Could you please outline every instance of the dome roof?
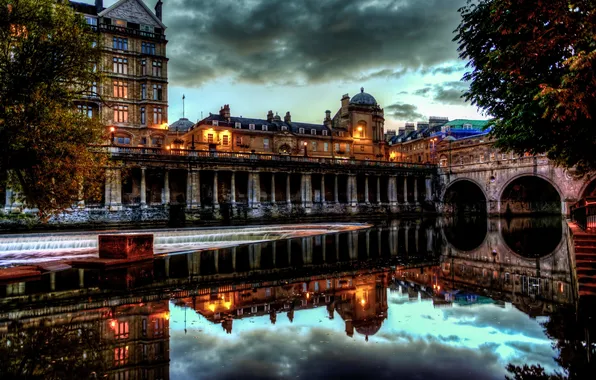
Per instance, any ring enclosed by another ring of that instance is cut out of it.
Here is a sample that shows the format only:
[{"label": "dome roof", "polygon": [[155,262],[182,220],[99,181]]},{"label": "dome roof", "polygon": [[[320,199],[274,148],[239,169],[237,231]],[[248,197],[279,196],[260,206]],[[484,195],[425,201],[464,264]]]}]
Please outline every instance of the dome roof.
[{"label": "dome roof", "polygon": [[169,131],[172,132],[186,132],[195,124],[186,118],[180,118],[180,119],[173,123],[169,126]]},{"label": "dome roof", "polygon": [[380,329],[382,324],[382,321],[377,318],[367,321],[363,321],[356,326],[355,328],[356,332],[357,332],[362,335],[369,336],[375,335]]},{"label": "dome roof", "polygon": [[350,99],[350,104],[361,105],[372,106],[377,105],[376,99],[371,95],[365,92],[364,93],[364,88],[362,86],[361,91],[361,92]]}]

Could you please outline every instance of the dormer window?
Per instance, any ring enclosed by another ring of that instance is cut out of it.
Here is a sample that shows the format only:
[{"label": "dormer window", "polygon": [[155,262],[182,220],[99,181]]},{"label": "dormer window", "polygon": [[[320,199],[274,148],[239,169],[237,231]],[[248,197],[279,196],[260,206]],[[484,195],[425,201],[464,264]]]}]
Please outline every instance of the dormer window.
[{"label": "dormer window", "polygon": [[287,131],[288,129],[288,127],[286,126],[282,126],[281,129],[283,131]]},{"label": "dormer window", "polygon": [[218,121],[217,120],[213,120],[212,123],[213,126],[218,126]]},{"label": "dormer window", "polygon": [[267,125],[263,125],[261,126],[262,130],[263,131],[268,131],[268,126]]},{"label": "dormer window", "polygon": [[328,135],[328,131],[327,130],[323,130],[322,133],[323,136],[327,136]]},{"label": "dormer window", "polygon": [[240,129],[241,127],[241,123],[239,122],[235,122],[235,128]]},{"label": "dormer window", "polygon": [[305,133],[305,129],[303,128],[299,128],[299,132],[300,134],[304,134]]},{"label": "dormer window", "polygon": [[463,124],[463,129],[470,130],[472,129],[472,125],[470,124]]},{"label": "dormer window", "polygon": [[316,135],[316,129],[311,129],[311,135]]},{"label": "dormer window", "polygon": [[249,124],[249,129],[251,130],[255,130],[255,124]]}]

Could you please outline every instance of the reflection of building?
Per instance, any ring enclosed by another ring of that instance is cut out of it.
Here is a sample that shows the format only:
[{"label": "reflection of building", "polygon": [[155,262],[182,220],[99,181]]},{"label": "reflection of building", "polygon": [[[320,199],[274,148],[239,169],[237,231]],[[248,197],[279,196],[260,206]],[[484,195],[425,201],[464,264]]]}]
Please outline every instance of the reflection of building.
[{"label": "reflection of building", "polygon": [[[68,360],[72,362],[70,370],[81,366],[81,376],[87,379],[92,371],[101,379],[105,373],[108,379],[146,379],[150,380],[169,379],[169,307],[168,300],[144,303],[121,304],[114,298],[111,303],[119,303],[113,307],[103,307],[81,311],[71,312],[68,307],[53,306],[39,311],[42,316],[19,319],[18,323],[5,321],[0,322],[0,345],[10,348],[10,342],[24,342],[22,348],[39,352],[50,361]],[[69,342],[68,347],[56,348],[46,347],[46,342],[52,341]],[[50,365],[46,368],[40,368],[41,375],[52,373],[59,370]],[[18,352],[11,352],[11,356],[25,361],[27,356]],[[21,376],[26,369],[21,369],[17,374]],[[40,343],[45,347],[35,347]],[[64,355],[59,358],[54,355]]]},{"label": "reflection of building", "polygon": [[192,308],[212,322],[221,324],[228,333],[232,332],[234,319],[252,316],[269,315],[272,324],[276,323],[279,313],[285,313],[291,322],[296,311],[325,306],[328,311],[329,318],[333,319],[336,310],[346,324],[346,333],[352,337],[354,330],[362,335],[369,336],[376,333],[387,316],[387,301],[386,294],[388,282],[388,271],[374,273],[341,277],[316,276],[305,282],[298,282],[281,285],[262,283],[260,287],[254,287],[247,285],[225,288],[220,287],[218,292],[214,292],[183,299],[185,305]]}]

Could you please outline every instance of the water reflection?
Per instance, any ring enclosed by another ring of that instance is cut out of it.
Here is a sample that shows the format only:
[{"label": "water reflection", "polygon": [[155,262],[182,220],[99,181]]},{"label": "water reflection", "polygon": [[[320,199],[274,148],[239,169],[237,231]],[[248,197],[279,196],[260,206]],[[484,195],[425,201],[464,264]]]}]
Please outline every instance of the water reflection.
[{"label": "water reflection", "polygon": [[[530,230],[546,226],[552,234],[555,222],[505,223],[501,220],[409,220],[383,222],[371,229],[245,245],[211,251],[160,257],[145,265],[108,270],[76,268],[46,274],[33,281],[0,285],[0,354],[6,359],[0,367],[0,378],[90,378],[129,379],[260,378],[393,378],[398,371],[401,378],[450,378],[504,379],[506,364],[538,364],[550,371],[587,366],[581,342],[592,321],[578,319],[564,307],[576,305],[566,243],[550,243],[554,248],[522,254],[514,249],[509,236],[522,236],[517,229],[533,234]],[[561,229],[560,240],[566,242],[565,230]]]}]

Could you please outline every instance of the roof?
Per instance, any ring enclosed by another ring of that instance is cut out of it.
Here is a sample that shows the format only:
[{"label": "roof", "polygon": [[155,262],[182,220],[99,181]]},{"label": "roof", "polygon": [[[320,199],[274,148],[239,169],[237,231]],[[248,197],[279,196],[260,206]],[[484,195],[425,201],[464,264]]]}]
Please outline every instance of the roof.
[{"label": "roof", "polygon": [[91,15],[97,15],[98,11],[95,5],[96,4],[90,4],[71,1],[70,0],[70,5],[75,11],[76,12]]},{"label": "roof", "polygon": [[255,125],[254,130],[262,130],[262,126],[265,125],[268,132],[274,131],[273,132],[286,130],[293,133],[300,133],[300,128],[304,128],[304,134],[312,134],[311,130],[314,129],[317,135],[322,135],[322,130],[329,131],[329,129],[325,125],[297,122],[291,122],[287,123],[283,121],[279,117],[275,117],[271,122],[265,119],[261,119],[237,117],[230,117],[229,121],[225,118],[218,114],[211,114],[206,118],[202,120],[197,124],[212,124],[213,121],[217,121],[219,126],[226,126],[236,128],[236,123],[240,123],[240,129],[244,129],[249,130],[251,124]]},{"label": "roof", "polygon": [[483,130],[488,123],[488,120],[483,120],[461,119],[455,119],[444,124],[444,126],[449,126],[451,130],[452,129],[463,129],[464,124],[468,124],[471,125],[472,129]]},{"label": "roof", "polygon": [[350,100],[349,104],[360,105],[373,106],[377,105],[376,99],[371,95],[369,94],[364,92],[364,88],[362,86],[361,88],[361,92],[356,95],[352,98]]},{"label": "roof", "polygon": [[106,15],[113,10],[129,2],[135,3],[142,7],[153,20],[160,27],[165,31],[166,27],[157,17],[153,11],[149,9],[143,0],[120,0],[116,2],[116,3],[100,12],[99,16],[103,17],[104,16],[111,17]]},{"label": "roof", "polygon": [[173,123],[169,126],[169,131],[172,132],[186,132],[191,129],[191,128],[194,124],[193,122],[186,118],[180,118],[180,119]]}]

